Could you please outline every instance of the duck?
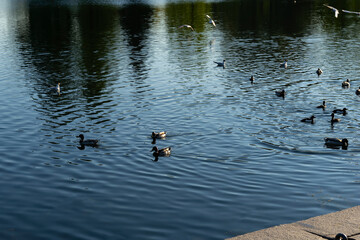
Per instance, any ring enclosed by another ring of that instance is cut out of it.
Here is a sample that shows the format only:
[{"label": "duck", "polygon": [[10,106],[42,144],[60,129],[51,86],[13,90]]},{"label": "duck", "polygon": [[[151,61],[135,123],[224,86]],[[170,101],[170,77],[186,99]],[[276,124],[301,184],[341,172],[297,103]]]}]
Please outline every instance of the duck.
[{"label": "duck", "polygon": [[250,80],[251,84],[253,84],[255,79],[253,75],[252,75],[249,80]]},{"label": "duck", "polygon": [[55,86],[50,88],[51,91],[54,92],[60,93],[60,89],[61,91],[60,87],[60,83],[59,83]]},{"label": "duck", "polygon": [[331,6],[324,4],[323,5],[329,8],[334,11],[335,17],[336,18],[338,18],[339,13],[338,9],[335,8]]},{"label": "duck", "polygon": [[350,79],[348,79],[342,82],[342,87],[347,88],[345,87],[350,87]]},{"label": "duck", "polygon": [[161,148],[163,149],[158,149],[158,147],[154,146],[151,151],[153,151],[153,155],[155,158],[154,162],[155,161],[158,161],[158,157],[161,156],[166,157],[170,156],[171,152],[171,147]]},{"label": "duck", "polygon": [[287,59],[285,59],[284,63],[281,63],[280,66],[282,68],[287,68]]},{"label": "duck", "polygon": [[93,147],[98,145],[99,140],[95,139],[90,139],[84,140],[84,135],[82,134],[78,135],[80,136],[76,136],[80,138],[80,142],[79,140],[80,145],[87,146],[91,146]]},{"label": "duck", "polygon": [[334,118],[335,115],[334,112],[331,114],[332,119],[331,117],[331,123],[341,122],[339,121],[342,120],[338,118]]},{"label": "duck", "polygon": [[329,146],[335,146],[348,147],[348,140],[346,138],[342,139],[336,138],[324,138],[325,144]]},{"label": "duck", "polygon": [[314,118],[316,118],[313,114],[311,117],[302,119],[301,122],[305,122],[309,123],[314,124]]},{"label": "duck", "polygon": [[356,95],[360,95],[360,86],[359,89],[358,88],[355,92]]},{"label": "duck", "polygon": [[326,103],[327,102],[323,101],[323,104],[316,107],[318,108],[322,108],[324,111],[326,107]]},{"label": "duck", "polygon": [[279,97],[283,97],[284,98],[286,94],[285,91],[286,90],[281,90],[283,91],[276,91],[275,94]]},{"label": "duck", "polygon": [[223,62],[215,62],[214,60],[215,65],[216,63],[218,67],[222,67],[225,68],[225,64],[226,60],[223,60]]},{"label": "duck", "polygon": [[163,132],[152,132],[151,138],[152,137],[154,139],[162,139],[166,137],[167,133],[166,131],[161,131]]},{"label": "duck", "polygon": [[191,29],[193,31],[194,31],[193,27],[191,25],[185,24],[183,25],[182,25],[178,27],[179,29],[185,27]]},{"label": "duck", "polygon": [[209,19],[209,22],[207,22],[215,27],[216,27],[216,25],[213,19],[208,15],[205,16]]},{"label": "duck", "polygon": [[319,77],[323,72],[319,67],[316,72]]},{"label": "duck", "polygon": [[335,109],[334,108],[333,113],[339,113],[345,115],[347,114],[347,108],[342,108],[344,109]]}]

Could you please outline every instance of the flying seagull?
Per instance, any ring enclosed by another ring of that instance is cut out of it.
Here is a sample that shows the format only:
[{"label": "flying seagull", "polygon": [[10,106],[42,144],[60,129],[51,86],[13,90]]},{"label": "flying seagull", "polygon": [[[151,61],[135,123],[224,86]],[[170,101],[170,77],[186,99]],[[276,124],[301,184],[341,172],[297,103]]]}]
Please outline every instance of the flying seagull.
[{"label": "flying seagull", "polygon": [[349,11],[347,10],[342,10],[342,12],[348,13],[355,14],[360,16],[360,12]]},{"label": "flying seagull", "polygon": [[189,25],[185,24],[178,27],[179,28],[184,28],[182,27],[190,28],[193,32],[194,30],[191,25]]},{"label": "flying seagull", "polygon": [[338,9],[335,8],[331,6],[324,4],[323,5],[329,8],[334,11],[335,17],[337,18],[339,14],[339,13]]},{"label": "flying seagull", "polygon": [[215,28],[216,26],[216,25],[213,19],[208,15],[205,16],[209,19],[209,24],[212,24]]}]

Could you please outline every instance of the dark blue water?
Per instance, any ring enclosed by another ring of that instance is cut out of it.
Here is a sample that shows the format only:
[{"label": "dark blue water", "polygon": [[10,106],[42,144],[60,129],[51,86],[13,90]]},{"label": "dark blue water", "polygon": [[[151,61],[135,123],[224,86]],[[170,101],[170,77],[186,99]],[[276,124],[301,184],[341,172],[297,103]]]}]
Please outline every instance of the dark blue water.
[{"label": "dark blue water", "polygon": [[[358,30],[360,17],[340,13],[339,19],[319,1],[236,1],[79,1],[48,1],[2,0],[0,4],[0,157],[0,239],[221,239],[280,224],[292,222],[358,205],[358,189],[360,180],[359,97],[354,94],[359,85],[360,36]],[[155,143],[159,148],[172,146],[172,155],[153,162],[151,131],[168,131],[168,137]],[[325,148],[323,137],[348,138],[348,150]],[[100,138],[100,147],[81,149],[77,137],[81,132],[88,138]],[[336,8],[359,11],[360,5],[356,0],[332,1]],[[346,116],[336,114],[342,121],[331,126],[330,117],[333,108],[349,108]],[[316,124],[301,123],[300,119],[316,115]],[[275,90],[287,90],[285,100],[276,96]],[[216,28],[207,23],[206,14],[211,15],[217,24]],[[227,61],[227,68],[216,67],[213,61]],[[351,88],[343,89],[340,82],[351,79]],[[59,81],[61,85],[61,94],[50,91]],[[325,111],[316,108],[324,99],[328,103]],[[278,68],[283,59],[288,59],[288,69]],[[177,28],[183,24],[191,24],[195,30]],[[314,72],[320,67],[324,72],[319,78]],[[255,76],[255,83],[250,85],[249,78]]]}]

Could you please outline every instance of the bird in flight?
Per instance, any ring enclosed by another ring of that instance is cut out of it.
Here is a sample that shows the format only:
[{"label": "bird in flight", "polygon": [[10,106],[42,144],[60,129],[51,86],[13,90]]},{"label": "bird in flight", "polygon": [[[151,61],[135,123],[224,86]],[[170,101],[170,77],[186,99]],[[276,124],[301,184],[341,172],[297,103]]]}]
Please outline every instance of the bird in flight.
[{"label": "bird in flight", "polygon": [[193,27],[190,25],[185,24],[178,27],[179,28],[183,28],[184,27],[189,28],[193,31],[194,31]]},{"label": "bird in flight", "polygon": [[216,25],[213,19],[208,15],[205,16],[209,19],[209,24],[212,24],[215,28],[216,26]]},{"label": "bird in flight", "polygon": [[324,4],[323,5],[329,8],[334,11],[335,17],[337,18],[339,14],[339,13],[338,9],[335,8],[331,6]]},{"label": "bird in flight", "polygon": [[349,11],[347,10],[342,10],[342,12],[353,14],[359,15],[360,17],[360,12]]}]

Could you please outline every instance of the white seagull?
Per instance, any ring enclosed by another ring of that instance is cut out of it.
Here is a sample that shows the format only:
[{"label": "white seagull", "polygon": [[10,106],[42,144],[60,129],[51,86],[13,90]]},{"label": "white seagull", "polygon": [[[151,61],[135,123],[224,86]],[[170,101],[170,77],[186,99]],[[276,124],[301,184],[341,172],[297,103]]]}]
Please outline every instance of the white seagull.
[{"label": "white seagull", "polygon": [[324,4],[323,5],[333,10],[336,18],[338,17],[339,13],[338,9],[335,8],[331,6]]},{"label": "white seagull", "polygon": [[209,19],[209,24],[212,24],[215,28],[216,26],[216,25],[213,19],[208,15],[205,16]]},{"label": "white seagull", "polygon": [[189,28],[193,31],[194,31],[193,27],[191,25],[185,24],[178,27],[179,28],[183,28],[184,27]]},{"label": "white seagull", "polygon": [[342,12],[348,13],[355,14],[360,16],[360,12],[349,11],[347,10],[342,10]]}]

